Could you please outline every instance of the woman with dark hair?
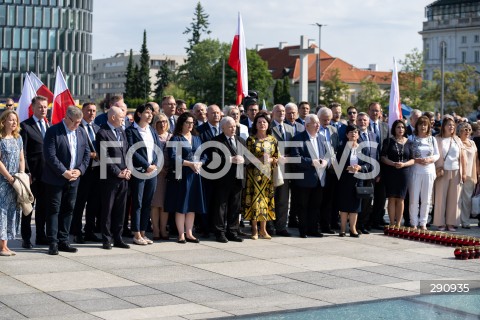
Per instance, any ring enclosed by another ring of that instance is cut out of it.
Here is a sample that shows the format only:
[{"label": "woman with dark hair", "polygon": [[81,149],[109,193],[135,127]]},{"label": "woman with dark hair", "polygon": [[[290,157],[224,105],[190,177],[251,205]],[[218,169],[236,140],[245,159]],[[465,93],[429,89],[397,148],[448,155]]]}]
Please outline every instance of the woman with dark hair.
[{"label": "woman with dark hair", "polygon": [[414,164],[412,148],[412,142],[407,139],[406,126],[404,120],[397,120],[392,124],[391,133],[391,137],[384,140],[381,156],[381,161],[386,165],[383,167],[382,178],[385,184],[386,196],[388,199],[388,212],[391,225],[395,225],[400,226],[402,219],[404,208],[404,200],[407,192],[408,182],[410,175],[410,167]]},{"label": "woman with dark hair", "polygon": [[[247,149],[257,158],[247,166],[246,186],[243,200],[244,216],[244,220],[250,220],[252,227],[252,239],[257,241],[258,237],[265,239],[272,239],[266,229],[266,221],[275,220],[274,186],[271,178],[274,166],[276,166],[279,157],[277,140],[271,134],[270,121],[266,113],[262,112],[256,115],[251,128],[253,134],[246,140]],[[257,221],[260,221],[260,231],[257,230]]]},{"label": "woman with dark hair", "polygon": [[446,115],[443,119],[441,129],[439,134],[436,138],[439,151],[439,159],[435,164],[437,174],[437,178],[435,182],[435,204],[433,225],[437,226],[441,232],[447,228],[450,231],[456,231],[455,226],[460,225],[460,218],[459,203],[461,188],[466,179],[465,160],[463,146],[463,142],[456,135],[456,124],[453,117]]},{"label": "woman with dark hair", "polygon": [[146,237],[145,232],[150,221],[150,209],[153,196],[155,192],[157,181],[157,165],[162,162],[157,156],[157,152],[160,148],[160,142],[156,133],[153,128],[149,125],[153,117],[153,107],[150,105],[142,105],[136,108],[134,116],[134,123],[125,130],[126,137],[130,148],[135,147],[131,160],[134,168],[130,184],[132,200],[131,229],[134,235],[133,242],[138,245],[144,245],[151,244],[154,242]]},{"label": "woman with dark hair", "polygon": [[414,162],[411,172],[411,178],[409,184],[410,214],[410,225],[416,229],[419,225],[421,229],[426,230],[426,226],[428,218],[428,212],[431,205],[431,201],[433,193],[433,188],[436,175],[434,163],[439,159],[439,154],[437,142],[431,135],[431,123],[428,117],[422,116],[416,121],[414,135],[411,137],[412,141],[412,147]]},{"label": "woman with dark hair", "polygon": [[[201,146],[201,140],[194,128],[194,118],[191,113],[185,112],[178,117],[172,137],[167,145],[167,150],[169,165],[167,177],[167,188],[165,198],[165,212],[175,212],[175,220],[178,231],[178,243],[184,244],[187,242],[199,243],[198,239],[193,236],[193,226],[195,218],[195,213],[205,214],[207,212],[205,196],[202,184],[202,178],[200,174],[201,167],[206,161],[205,155],[200,159],[194,155]],[[176,171],[176,165],[181,166],[181,172]]]}]

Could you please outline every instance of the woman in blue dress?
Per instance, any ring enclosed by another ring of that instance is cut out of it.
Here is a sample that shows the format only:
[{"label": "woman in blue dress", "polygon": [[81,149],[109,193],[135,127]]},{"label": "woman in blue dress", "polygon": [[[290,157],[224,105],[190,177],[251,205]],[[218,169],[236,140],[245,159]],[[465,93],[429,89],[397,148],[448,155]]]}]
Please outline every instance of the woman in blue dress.
[{"label": "woman in blue dress", "polygon": [[[167,175],[167,188],[165,198],[165,212],[175,212],[175,220],[178,231],[178,243],[182,243],[191,242],[198,243],[199,239],[195,238],[192,231],[195,217],[195,213],[205,214],[207,210],[206,207],[205,196],[202,184],[202,178],[200,174],[200,169],[206,159],[205,155],[202,159],[194,155],[201,146],[201,140],[196,134],[194,127],[194,116],[187,112],[179,116],[172,137],[167,145],[167,152],[169,160],[169,171]],[[181,172],[175,169],[176,167],[181,168]]]},{"label": "woman in blue dress", "polygon": [[15,191],[12,186],[14,179],[13,174],[24,171],[24,166],[23,143],[19,133],[20,129],[18,116],[13,110],[3,111],[3,113],[0,118],[0,193],[0,256],[10,256],[15,255],[15,252],[9,249],[7,244],[8,240],[13,240],[18,232],[20,215],[20,209],[17,205],[17,196]]}]

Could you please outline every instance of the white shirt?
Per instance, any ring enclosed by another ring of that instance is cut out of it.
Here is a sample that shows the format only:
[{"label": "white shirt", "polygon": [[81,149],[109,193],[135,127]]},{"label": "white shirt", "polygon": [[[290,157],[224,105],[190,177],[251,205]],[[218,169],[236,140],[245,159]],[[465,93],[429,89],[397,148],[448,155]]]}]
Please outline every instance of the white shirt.
[{"label": "white shirt", "polygon": [[64,125],[66,131],[68,143],[69,143],[69,149],[71,156],[71,158],[69,166],[69,170],[71,170],[75,168],[76,159],[77,153],[77,136],[76,131],[71,131],[67,126],[64,121],[62,121]]},{"label": "white shirt", "polygon": [[[208,122],[209,127],[211,132],[214,136],[218,136],[221,132],[221,131],[218,124],[216,125],[218,126],[214,126]],[[213,128],[217,129],[216,130],[216,135],[214,130]]]},{"label": "white shirt", "polygon": [[319,159],[319,151],[318,147],[317,138],[318,137],[314,136],[313,137],[307,132],[308,135],[311,143],[312,143],[313,148],[315,153],[316,159]]},{"label": "white shirt", "polygon": [[138,131],[142,139],[145,144],[147,151],[147,160],[149,164],[152,164],[153,160],[154,146],[154,139],[151,133],[150,127],[148,124],[143,130],[135,121],[133,125]]},{"label": "white shirt", "polygon": [[[411,136],[413,143],[413,150],[414,158],[426,158],[431,157],[435,163],[439,158],[438,146],[434,138],[430,136],[424,138],[420,138],[416,136]],[[427,165],[417,164],[413,164],[412,175],[413,176],[416,174],[435,174],[435,164],[431,163]]]},{"label": "white shirt", "polygon": [[107,121],[108,126],[110,127],[114,135],[117,139],[118,140],[117,132],[115,127],[109,122]]},{"label": "white shirt", "polygon": [[460,153],[460,149],[458,145],[453,138],[442,138],[441,143],[442,151],[442,155],[445,159],[443,167],[446,170],[458,170],[460,167],[459,161]]},{"label": "white shirt", "polygon": [[35,121],[36,124],[38,129],[39,129],[41,133],[42,132],[42,128],[40,126],[39,120],[43,125],[43,127],[46,133],[46,131],[47,127],[46,122],[44,118],[42,119],[37,118],[34,114],[33,116],[32,116]]}]

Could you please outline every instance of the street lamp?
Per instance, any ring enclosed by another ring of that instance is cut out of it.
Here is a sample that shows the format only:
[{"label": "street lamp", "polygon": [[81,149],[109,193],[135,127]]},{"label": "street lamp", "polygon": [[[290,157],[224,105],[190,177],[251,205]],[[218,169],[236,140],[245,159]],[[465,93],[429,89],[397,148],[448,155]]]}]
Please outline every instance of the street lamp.
[{"label": "street lamp", "polygon": [[319,92],[321,83],[320,74],[320,68],[321,60],[320,62],[321,46],[321,30],[323,26],[328,26],[317,23],[316,23],[312,25],[314,25],[318,26],[319,30],[319,38],[318,45],[319,51],[317,55],[316,82],[316,97],[315,106],[318,106],[319,104]]},{"label": "street lamp", "polygon": [[442,118],[444,115],[444,89],[445,85],[444,81],[445,81],[444,77],[445,69],[444,71],[445,57],[445,53],[446,55],[445,49],[446,45],[445,41],[442,41],[441,44],[441,112]]}]

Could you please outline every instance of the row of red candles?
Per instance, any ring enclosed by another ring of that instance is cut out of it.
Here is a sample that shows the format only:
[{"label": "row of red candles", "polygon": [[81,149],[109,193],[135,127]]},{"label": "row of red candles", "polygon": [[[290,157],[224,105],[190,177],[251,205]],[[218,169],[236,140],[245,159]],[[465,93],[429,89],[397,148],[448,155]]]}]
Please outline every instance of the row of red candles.
[{"label": "row of red candles", "polygon": [[449,233],[437,231],[433,231],[410,228],[411,227],[402,227],[391,225],[386,225],[384,228],[384,235],[407,239],[427,242],[445,245],[448,246],[476,246],[480,245],[480,238],[472,237],[470,236],[456,235]]},{"label": "row of red candles", "polygon": [[469,259],[479,259],[480,257],[480,246],[476,245],[478,246],[470,246],[456,247],[454,251],[454,255],[456,259],[466,260]]}]

